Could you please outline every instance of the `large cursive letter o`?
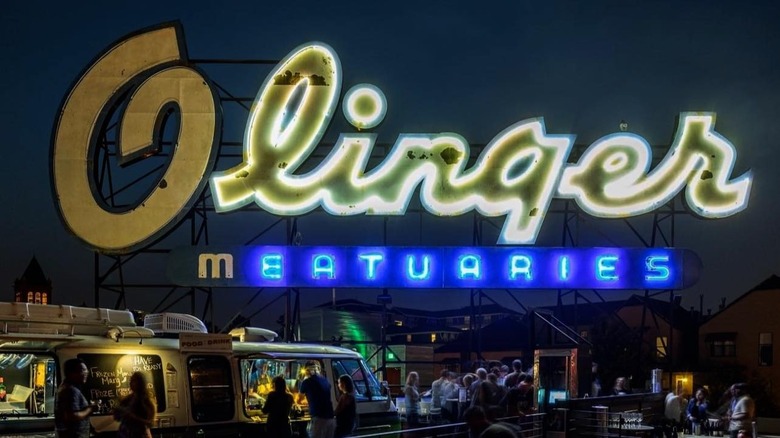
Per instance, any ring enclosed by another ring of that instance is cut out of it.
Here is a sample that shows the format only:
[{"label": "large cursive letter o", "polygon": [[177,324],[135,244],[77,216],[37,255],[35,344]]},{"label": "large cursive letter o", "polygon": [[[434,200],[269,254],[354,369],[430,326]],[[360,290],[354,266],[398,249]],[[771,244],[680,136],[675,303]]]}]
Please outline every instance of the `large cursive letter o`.
[{"label": "large cursive letter o", "polygon": [[[125,253],[149,244],[176,225],[202,191],[207,181],[206,177],[213,167],[221,125],[221,112],[212,88],[203,74],[185,64],[186,52],[177,24],[166,24],[125,38],[114,44],[86,70],[65,99],[54,128],[51,167],[54,195],[63,221],[71,232],[93,248],[105,253]],[[134,206],[117,212],[96,197],[91,179],[95,144],[101,123],[127,89],[134,91],[122,115],[117,151],[120,162],[140,155],[153,144],[161,113],[171,106],[179,107],[180,115],[178,140],[160,183]]]}]

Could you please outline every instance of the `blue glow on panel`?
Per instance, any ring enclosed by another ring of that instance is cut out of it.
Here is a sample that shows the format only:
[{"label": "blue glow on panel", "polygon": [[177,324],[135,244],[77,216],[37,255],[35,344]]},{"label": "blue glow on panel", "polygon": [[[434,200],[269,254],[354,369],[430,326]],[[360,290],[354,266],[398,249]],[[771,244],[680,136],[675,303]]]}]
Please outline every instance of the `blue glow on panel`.
[{"label": "blue glow on panel", "polygon": [[283,268],[283,257],[279,254],[270,253],[272,254],[266,254],[261,257],[261,277],[270,280],[278,280],[282,279],[284,273]]},{"label": "blue glow on panel", "polygon": [[510,260],[509,267],[509,280],[515,280],[521,276],[527,281],[531,281],[533,278],[531,271],[533,263],[531,257],[524,255],[513,255]]},{"label": "blue glow on panel", "polygon": [[597,277],[599,280],[610,281],[618,280],[617,269],[618,256],[609,255],[607,256],[601,256],[597,258]]},{"label": "blue glow on panel", "polygon": [[458,278],[463,279],[480,279],[481,275],[481,269],[480,256],[469,254],[467,255],[463,255],[459,258],[458,265]]},{"label": "blue glow on panel", "polygon": [[646,274],[645,277],[646,280],[655,282],[668,280],[670,276],[669,261],[669,256],[663,255],[665,256],[648,256],[645,261]]},{"label": "blue glow on panel", "polygon": [[336,279],[335,258],[330,255],[316,255],[312,261],[312,279],[320,279],[324,274],[329,279]]},{"label": "blue glow on panel", "polygon": [[[332,288],[463,289],[467,288],[492,289],[557,289],[561,288],[627,290],[656,289],[683,289],[694,285],[701,268],[701,262],[692,251],[670,248],[553,248],[484,247],[282,246],[258,246],[254,247],[210,245],[206,247],[190,247],[174,250],[169,257],[168,275],[172,282],[183,286]],[[232,259],[232,266],[217,261]],[[205,268],[208,275],[202,277]]]},{"label": "blue glow on panel", "polygon": [[407,275],[409,279],[414,280],[428,280],[430,277],[430,265],[431,263],[430,256],[426,255],[422,255],[422,270],[418,272],[417,267],[416,256],[412,254],[407,256]]},{"label": "blue glow on panel", "polygon": [[558,278],[563,281],[568,281],[570,273],[570,268],[569,257],[564,256],[559,258],[558,267]]},{"label": "blue glow on panel", "polygon": [[365,262],[365,278],[371,280],[376,279],[376,272],[378,264],[384,260],[384,255],[380,253],[361,253],[357,255],[359,259]]}]

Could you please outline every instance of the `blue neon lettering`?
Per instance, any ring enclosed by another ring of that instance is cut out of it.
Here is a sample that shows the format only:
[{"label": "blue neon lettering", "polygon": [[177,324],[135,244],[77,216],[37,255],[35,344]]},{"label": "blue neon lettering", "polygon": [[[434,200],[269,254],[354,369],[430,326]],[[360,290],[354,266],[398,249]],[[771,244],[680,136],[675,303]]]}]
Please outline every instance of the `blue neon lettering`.
[{"label": "blue neon lettering", "polygon": [[602,256],[597,259],[597,278],[601,280],[617,280],[618,278],[616,272],[616,264],[618,260],[618,256]]},{"label": "blue neon lettering", "polygon": [[480,260],[479,256],[473,255],[464,255],[460,257],[458,267],[458,278],[463,279],[468,277],[474,279],[479,279],[481,269]]},{"label": "blue neon lettering", "polygon": [[532,263],[530,257],[523,255],[513,255],[510,260],[510,279],[513,280],[517,279],[521,275],[527,280],[532,280],[531,267]]},{"label": "blue neon lettering", "polygon": [[559,258],[559,270],[558,274],[560,280],[564,280],[564,281],[568,280],[569,274],[569,258],[565,256]]},{"label": "blue neon lettering", "polygon": [[666,265],[669,261],[669,256],[648,256],[645,261],[647,272],[644,278],[648,281],[664,281],[669,279],[670,275],[670,269]]},{"label": "blue neon lettering", "polygon": [[313,258],[312,274],[312,278],[317,279],[324,275],[329,279],[335,279],[335,264],[334,257],[329,255],[318,255]]},{"label": "blue neon lettering", "polygon": [[279,254],[266,254],[261,259],[261,275],[263,279],[277,280],[282,278],[283,273],[282,260],[282,256]]},{"label": "blue neon lettering", "polygon": [[427,254],[422,257],[422,263],[423,267],[421,272],[417,272],[415,269],[415,255],[407,255],[407,274],[409,279],[418,280],[424,280],[429,278],[430,274],[430,258]]},{"label": "blue neon lettering", "polygon": [[376,268],[379,262],[381,262],[384,258],[383,254],[375,253],[368,253],[364,254],[359,254],[358,258],[366,262],[366,279],[375,279],[376,275]]}]

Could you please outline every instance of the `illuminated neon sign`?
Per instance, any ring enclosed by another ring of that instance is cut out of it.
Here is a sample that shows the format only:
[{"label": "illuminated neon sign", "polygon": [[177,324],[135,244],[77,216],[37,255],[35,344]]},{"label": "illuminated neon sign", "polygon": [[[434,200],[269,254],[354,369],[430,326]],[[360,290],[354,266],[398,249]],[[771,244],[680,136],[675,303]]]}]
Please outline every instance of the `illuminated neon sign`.
[{"label": "illuminated neon sign", "polygon": [[[494,136],[471,167],[465,168],[470,155],[468,142],[456,133],[400,133],[385,159],[370,169],[367,163],[378,136],[365,132],[342,133],[330,153],[312,171],[300,172],[301,165],[312,155],[338,108],[343,76],[337,54],[324,43],[309,43],[292,50],[267,77],[252,107],[245,130],[242,164],[210,174],[210,187],[216,211],[225,212],[253,203],[276,215],[295,216],[320,208],[333,215],[403,215],[418,187],[423,208],[437,216],[456,216],[474,210],[488,217],[506,216],[498,243],[534,244],[552,198],[572,199],[589,215],[612,218],[635,216],[655,210],[683,191],[690,209],[704,218],[719,218],[735,214],[747,207],[752,180],[750,171],[732,179],[736,155],[734,146],[715,130],[715,113],[681,113],[675,137],[665,157],[651,170],[652,152],[646,140],[633,133],[610,134],[592,143],[576,163],[568,163],[575,136],[547,134],[542,118],[519,121]],[[204,73],[188,64],[179,29],[172,24],[131,35],[112,46],[82,76],[66,98],[55,127],[52,163],[53,184],[60,214],[69,229],[86,243],[103,252],[121,253],[142,247],[175,225],[203,189],[212,169],[220,132],[220,111],[214,90]],[[135,205],[118,211],[96,200],[90,180],[97,125],[128,89],[132,97],[122,116],[117,155],[126,161],[143,155],[158,136],[160,115],[174,105],[181,114],[179,140],[161,184]],[[376,127],[384,118],[389,106],[383,92],[371,84],[358,84],[344,93],[342,109],[345,119],[359,131]]]},{"label": "illuminated neon sign", "polygon": [[331,287],[348,288],[430,288],[537,289],[683,289],[696,282],[701,263],[697,256],[689,250],[664,248],[550,248],[494,247],[336,247],[262,246],[258,247],[210,246],[206,247],[185,247],[174,250],[169,257],[168,276],[171,281],[182,286]]}]

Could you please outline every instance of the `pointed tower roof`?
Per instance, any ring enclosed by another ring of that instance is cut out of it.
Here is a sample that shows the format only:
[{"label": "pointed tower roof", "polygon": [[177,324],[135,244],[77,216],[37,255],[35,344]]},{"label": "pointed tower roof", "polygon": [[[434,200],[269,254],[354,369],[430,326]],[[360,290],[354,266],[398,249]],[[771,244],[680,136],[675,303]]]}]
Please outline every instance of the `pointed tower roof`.
[{"label": "pointed tower roof", "polygon": [[33,256],[22,276],[16,280],[14,286],[16,291],[31,290],[29,289],[40,291],[51,291],[51,280],[46,277],[40,265],[35,256]]}]

